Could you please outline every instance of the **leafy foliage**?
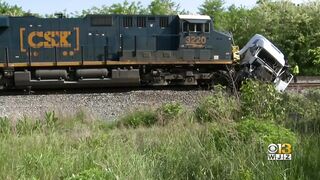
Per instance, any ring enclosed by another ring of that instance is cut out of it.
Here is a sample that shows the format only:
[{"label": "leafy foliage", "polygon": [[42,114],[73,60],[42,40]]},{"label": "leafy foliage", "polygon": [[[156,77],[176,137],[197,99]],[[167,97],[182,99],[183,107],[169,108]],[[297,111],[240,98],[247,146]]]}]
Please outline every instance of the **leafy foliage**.
[{"label": "leafy foliage", "polygon": [[309,52],[310,58],[311,56],[313,60],[312,62],[314,65],[319,66],[320,64],[320,47],[317,47],[313,49],[309,49],[308,54]]},{"label": "leafy foliage", "polygon": [[157,114],[152,110],[146,110],[144,111],[135,111],[123,117],[119,122],[119,126],[131,127],[135,128],[141,126],[149,126],[154,125],[157,121]]},{"label": "leafy foliage", "polygon": [[159,124],[165,125],[176,119],[177,119],[182,115],[184,111],[184,108],[180,103],[172,102],[171,103],[167,103],[163,105],[157,109],[158,116],[158,120]]},{"label": "leafy foliage", "polygon": [[185,10],[181,10],[180,5],[171,0],[154,0],[150,2],[149,6],[145,7],[142,5],[140,1],[134,2],[136,1],[130,2],[126,0],[122,3],[117,3],[113,4],[110,6],[95,7],[89,8],[91,9],[83,10],[81,13],[77,12],[73,14],[76,16],[84,16],[90,14],[142,14],[161,15],[184,14],[186,14]]},{"label": "leafy foliage", "polygon": [[180,103],[173,102],[164,104],[157,109],[155,110],[151,109],[145,110],[138,110],[128,114],[121,118],[118,122],[118,126],[120,126],[131,127],[136,128],[140,126],[144,126],[148,127],[156,124],[165,125],[176,119],[179,119],[179,116],[184,112],[184,108],[183,107]]},{"label": "leafy foliage", "polygon": [[22,10],[22,8],[16,5],[13,5],[13,6],[4,1],[5,0],[0,0],[0,13],[1,15],[16,16],[21,16],[25,14],[25,11]]},{"label": "leafy foliage", "polygon": [[229,96],[223,89],[219,89],[217,86],[215,94],[204,99],[196,109],[195,111],[195,115],[198,121],[201,122],[221,122],[221,123],[233,121],[236,115],[237,115],[238,105],[234,97],[229,97]]},{"label": "leafy foliage", "polygon": [[241,121],[237,126],[237,129],[241,138],[242,138],[246,141],[250,142],[254,141],[259,142],[265,145],[267,145],[273,143],[277,144],[278,143],[285,143],[296,144],[297,140],[296,136],[294,133],[287,129],[279,125],[274,124],[273,122],[267,121],[247,120],[243,120],[245,121]]},{"label": "leafy foliage", "polygon": [[245,117],[254,117],[259,119],[263,119],[275,122],[282,122],[284,118],[284,109],[282,105],[282,95],[276,90],[272,84],[266,84],[262,82],[249,80],[242,85],[240,90],[242,95],[240,97],[241,101],[241,105],[242,115]]},{"label": "leafy foliage", "polygon": [[224,23],[223,20],[223,15],[224,7],[223,9],[224,1],[222,0],[205,0],[203,4],[200,6],[199,10],[200,14],[206,15],[210,15],[215,21],[215,27],[219,29],[222,25]]},{"label": "leafy foliage", "polygon": [[175,3],[174,1],[170,0],[153,0],[148,7],[149,13],[153,15],[170,15],[179,14],[183,14],[185,13],[183,9],[181,12],[180,7],[180,5]]},{"label": "leafy foliage", "polygon": [[319,12],[320,8],[320,2],[315,0],[308,1],[297,5],[287,0],[277,0],[273,1],[269,0],[262,0],[257,2],[257,5],[251,8],[239,7],[232,5],[223,10],[223,0],[206,0],[199,9],[200,13],[209,15],[215,18],[216,28],[221,30],[230,32],[232,33],[236,44],[241,47],[245,45],[248,40],[255,34],[262,34],[272,41],[286,56],[290,64],[298,63],[303,75],[320,75],[319,54],[320,41],[318,41],[320,34],[318,30],[320,27],[318,20],[320,16]]}]

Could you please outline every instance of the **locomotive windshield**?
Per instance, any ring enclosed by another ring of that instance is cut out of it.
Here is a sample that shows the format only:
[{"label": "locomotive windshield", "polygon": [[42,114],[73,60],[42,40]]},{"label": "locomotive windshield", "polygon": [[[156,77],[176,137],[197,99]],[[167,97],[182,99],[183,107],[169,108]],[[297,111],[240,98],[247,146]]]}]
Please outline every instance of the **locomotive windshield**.
[{"label": "locomotive windshield", "polygon": [[181,24],[181,31],[184,32],[210,32],[210,25],[211,19],[209,16],[197,15],[179,15],[180,20]]},{"label": "locomotive windshield", "polygon": [[183,23],[183,32],[209,32],[210,30],[210,23],[190,23],[186,21],[184,22]]}]

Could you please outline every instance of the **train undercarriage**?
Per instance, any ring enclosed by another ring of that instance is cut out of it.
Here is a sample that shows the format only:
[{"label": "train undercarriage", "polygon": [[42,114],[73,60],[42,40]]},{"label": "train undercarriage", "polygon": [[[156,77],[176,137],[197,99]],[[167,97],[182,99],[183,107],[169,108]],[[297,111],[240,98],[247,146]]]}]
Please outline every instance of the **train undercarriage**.
[{"label": "train undercarriage", "polygon": [[139,65],[137,66],[122,66],[102,67],[97,66],[81,68],[82,67],[42,68],[7,68],[1,73],[0,86],[1,89],[32,89],[71,88],[102,87],[121,87],[144,86],[168,86],[175,85],[212,87],[216,84],[220,84],[231,87],[232,77],[234,73],[232,65],[215,65],[211,69],[206,65],[172,65],[168,66],[164,65]]}]

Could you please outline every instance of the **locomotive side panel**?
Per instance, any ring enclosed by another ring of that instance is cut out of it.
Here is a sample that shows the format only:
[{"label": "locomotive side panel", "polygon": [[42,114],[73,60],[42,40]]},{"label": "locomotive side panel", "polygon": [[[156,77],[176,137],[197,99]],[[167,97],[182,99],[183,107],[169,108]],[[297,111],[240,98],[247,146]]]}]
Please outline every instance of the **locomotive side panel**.
[{"label": "locomotive side panel", "polygon": [[61,19],[54,19],[50,18],[46,19],[42,19],[33,17],[10,17],[10,26],[4,30],[8,35],[9,33],[8,39],[4,40],[6,35],[4,34],[0,36],[0,40],[7,43],[2,44],[0,48],[4,49],[8,48],[8,58],[11,63],[19,63],[42,62],[52,62],[60,60],[67,61],[71,61],[79,54],[80,44],[80,27],[76,25],[81,25],[80,20],[78,19],[69,19],[67,24]]},{"label": "locomotive side panel", "polygon": [[81,63],[81,61],[94,61],[123,60],[146,61],[169,60],[227,60],[231,61],[231,40],[230,36],[216,31],[211,28],[213,26],[211,20],[200,21],[200,23],[195,23],[189,19],[182,19],[177,16],[142,16],[108,15],[93,15],[83,18],[47,18],[25,17],[8,17],[9,25],[0,27],[0,62],[19,63],[32,64],[30,63],[45,62],[56,63],[61,62],[70,63]]},{"label": "locomotive side panel", "polygon": [[[68,65],[68,62],[80,62],[81,60],[90,61],[98,61],[119,59],[120,43],[118,21],[119,23],[118,16],[89,16],[85,18],[48,18],[24,17],[8,17],[10,24],[8,27],[0,27],[0,62],[5,63],[6,59],[10,60],[10,63],[20,63],[53,62],[64,62]],[[108,21],[111,17],[110,25]],[[6,58],[6,54],[9,56]]]},{"label": "locomotive side panel", "polygon": [[121,33],[123,36],[123,55],[121,60],[127,60],[146,61],[151,60],[153,61],[159,58],[163,57],[161,51],[177,51],[178,47],[178,38],[179,22],[176,16],[129,16],[123,16],[120,21],[122,21],[121,26],[120,24]]}]

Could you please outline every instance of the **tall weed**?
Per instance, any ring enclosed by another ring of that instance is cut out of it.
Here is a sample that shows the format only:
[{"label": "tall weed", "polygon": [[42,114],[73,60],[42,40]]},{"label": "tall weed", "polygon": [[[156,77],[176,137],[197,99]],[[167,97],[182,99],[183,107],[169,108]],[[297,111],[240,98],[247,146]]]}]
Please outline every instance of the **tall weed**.
[{"label": "tall weed", "polygon": [[236,120],[238,116],[239,109],[239,105],[235,98],[236,97],[230,96],[222,89],[216,88],[216,92],[211,96],[205,98],[196,109],[195,112],[195,116],[199,122],[214,122],[227,123]]}]

